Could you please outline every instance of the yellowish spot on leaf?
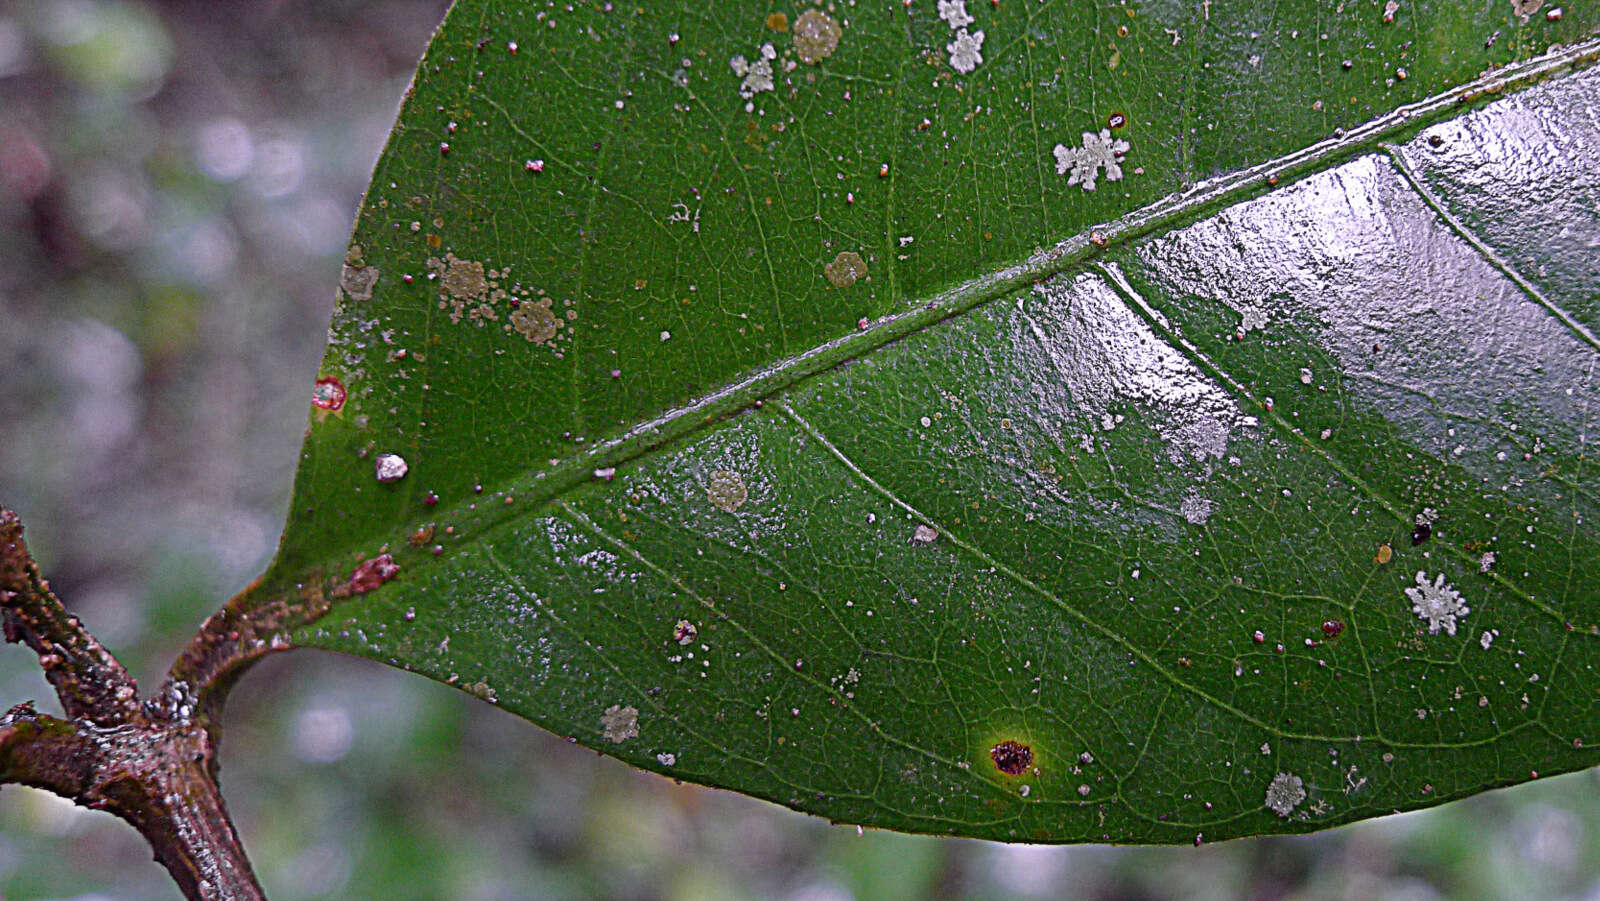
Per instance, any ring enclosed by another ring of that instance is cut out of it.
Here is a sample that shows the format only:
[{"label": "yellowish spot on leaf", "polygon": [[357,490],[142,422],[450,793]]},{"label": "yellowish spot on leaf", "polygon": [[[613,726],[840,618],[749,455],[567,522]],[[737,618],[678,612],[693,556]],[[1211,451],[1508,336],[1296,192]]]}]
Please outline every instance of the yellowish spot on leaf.
[{"label": "yellowish spot on leaf", "polygon": [[848,287],[867,274],[867,265],[860,255],[853,251],[842,251],[829,263],[824,268],[824,274],[832,285],[837,288],[844,288]]},{"label": "yellowish spot on leaf", "polygon": [[707,495],[712,504],[725,512],[732,513],[738,510],[748,499],[748,491],[739,473],[725,470],[711,472]]},{"label": "yellowish spot on leaf", "polygon": [[822,10],[813,8],[802,13],[794,24],[794,48],[801,61],[810,64],[817,64],[832,55],[838,47],[842,33],[839,23]]}]

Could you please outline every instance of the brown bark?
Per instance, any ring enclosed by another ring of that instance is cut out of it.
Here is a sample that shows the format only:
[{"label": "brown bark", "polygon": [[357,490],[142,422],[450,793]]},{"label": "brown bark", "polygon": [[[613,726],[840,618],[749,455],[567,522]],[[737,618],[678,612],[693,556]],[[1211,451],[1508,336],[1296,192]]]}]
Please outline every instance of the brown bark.
[{"label": "brown bark", "polygon": [[50,590],[23,543],[21,523],[12,511],[0,509],[0,612],[6,641],[23,643],[36,652],[68,718],[40,715],[30,704],[17,705],[0,718],[0,784],[17,783],[49,790],[83,805],[113,813],[137,828],[188,898],[209,901],[264,899],[218,789],[217,755],[221,711],[228,690],[246,666],[267,653],[288,648],[287,631],[305,615],[320,615],[326,604],[253,604],[247,591],[214,615],[175,665],[160,692],[142,702],[127,670],[72,617]]}]

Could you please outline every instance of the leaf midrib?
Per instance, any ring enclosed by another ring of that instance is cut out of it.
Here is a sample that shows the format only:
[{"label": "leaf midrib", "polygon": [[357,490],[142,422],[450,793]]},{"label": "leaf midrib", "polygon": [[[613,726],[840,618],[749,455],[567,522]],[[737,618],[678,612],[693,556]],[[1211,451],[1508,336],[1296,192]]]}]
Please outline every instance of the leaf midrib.
[{"label": "leaf midrib", "polygon": [[806,379],[1012,293],[1042,279],[1076,267],[1108,249],[1197,220],[1211,212],[1292,183],[1368,152],[1383,152],[1385,144],[1404,139],[1441,120],[1459,115],[1464,105],[1481,105],[1508,92],[1523,90],[1553,76],[1581,70],[1600,62],[1600,38],[1594,38],[1485,75],[1410,105],[1404,105],[1362,125],[1282,157],[1201,182],[1100,226],[1075,234],[1016,263],[989,272],[938,293],[908,309],[777,362],[686,404],[667,410],[550,467],[512,480],[500,490],[509,503],[461,505],[446,511],[464,532],[463,541],[527,510],[529,503],[538,508],[596,477],[595,472],[615,468],[751,406]]}]

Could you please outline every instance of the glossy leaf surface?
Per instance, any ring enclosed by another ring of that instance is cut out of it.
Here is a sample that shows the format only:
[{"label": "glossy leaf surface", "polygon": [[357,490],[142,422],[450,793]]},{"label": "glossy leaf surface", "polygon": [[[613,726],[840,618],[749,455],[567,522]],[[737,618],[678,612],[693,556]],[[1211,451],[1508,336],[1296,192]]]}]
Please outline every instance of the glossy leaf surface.
[{"label": "glossy leaf surface", "polygon": [[783,9],[548,7],[462,0],[434,40],[360,213],[282,550],[258,592],[327,591],[334,611],[295,640],[374,658],[442,679],[630,763],[856,823],[1010,840],[1170,842],[1318,828],[1591,764],[1600,642],[1591,442],[1600,312],[1600,79],[1583,42],[1475,81],[1485,66],[1522,60],[1593,30],[1581,15],[1516,17],[1510,5],[1376,4],[986,4],[942,19],[932,4]]}]

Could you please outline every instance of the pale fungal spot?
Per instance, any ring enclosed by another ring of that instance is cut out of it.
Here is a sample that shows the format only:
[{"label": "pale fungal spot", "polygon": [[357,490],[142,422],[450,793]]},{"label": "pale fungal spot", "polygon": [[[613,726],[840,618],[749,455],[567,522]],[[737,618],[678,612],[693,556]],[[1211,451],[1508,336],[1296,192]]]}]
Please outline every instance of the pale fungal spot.
[{"label": "pale fungal spot", "polygon": [[1080,784],[1077,789],[1078,794],[1083,797],[1086,797],[1090,794],[1091,790],[1090,786],[1086,784]]},{"label": "pale fungal spot", "polygon": [[1306,794],[1301,777],[1281,772],[1275,775],[1267,788],[1265,798],[1265,806],[1282,818],[1287,818],[1297,805],[1306,799]]},{"label": "pale fungal spot", "polygon": [[532,343],[544,343],[553,338],[561,327],[560,321],[551,310],[551,299],[546,297],[535,303],[525,302],[519,305],[510,315],[509,320],[512,328]]},{"label": "pale fungal spot", "polygon": [[867,273],[867,265],[861,256],[853,251],[841,251],[833,261],[824,266],[824,273],[829,282],[836,288],[848,288]]},{"label": "pale fungal spot", "polygon": [[1070,147],[1058,143],[1053,150],[1058,174],[1068,175],[1068,186],[1081,185],[1084,191],[1095,191],[1099,171],[1103,168],[1107,182],[1122,180],[1121,158],[1132,148],[1129,142],[1120,138],[1113,138],[1110,129],[1101,129],[1098,133],[1082,132],[1082,146]]},{"label": "pale fungal spot", "polygon": [[1497,554],[1493,551],[1487,551],[1482,554],[1479,561],[1480,573],[1488,573],[1496,562]]},{"label": "pale fungal spot", "polygon": [[1487,630],[1483,632],[1480,637],[1479,643],[1482,649],[1486,651],[1489,650],[1499,633],[1497,629],[1495,630]]},{"label": "pale fungal spot", "polygon": [[1299,378],[1301,383],[1305,385],[1311,385],[1314,377],[1311,369],[1302,367],[1300,370],[1300,374]]},{"label": "pale fungal spot", "polygon": [[353,300],[362,301],[370,299],[380,274],[378,268],[370,266],[354,266],[346,264],[342,271],[340,284],[343,291]]},{"label": "pale fungal spot", "polygon": [[1515,15],[1525,18],[1542,8],[1544,0],[1510,0],[1513,11]]},{"label": "pale fungal spot", "polygon": [[1424,571],[1417,571],[1415,578],[1418,587],[1404,589],[1411,601],[1414,613],[1428,624],[1430,634],[1437,634],[1441,629],[1451,636],[1456,634],[1457,618],[1466,616],[1470,611],[1458,591],[1446,583],[1445,576],[1442,572],[1430,583]]},{"label": "pale fungal spot", "polygon": [[381,483],[393,483],[403,478],[408,473],[408,464],[399,454],[385,453],[377,456],[375,462],[375,473],[377,481]]},{"label": "pale fungal spot", "polygon": [[950,66],[959,73],[968,74],[975,70],[983,61],[981,50],[986,35],[982,29],[969,33],[965,27],[956,32],[955,39],[945,47],[950,54]]},{"label": "pale fungal spot", "polygon": [[710,483],[707,489],[707,495],[712,504],[725,512],[732,513],[738,510],[748,499],[748,491],[740,473],[719,469],[710,474]]},{"label": "pale fungal spot", "polygon": [[674,766],[676,763],[676,754],[669,752],[663,752],[656,755],[658,762],[664,766]]},{"label": "pale fungal spot", "polygon": [[934,543],[939,538],[939,532],[936,528],[923,524],[917,524],[914,529],[911,539],[912,545],[923,546]]},{"label": "pale fungal spot", "polygon": [[1213,507],[1212,501],[1202,496],[1195,494],[1191,494],[1182,501],[1179,508],[1180,512],[1190,524],[1199,525],[1205,524],[1211,515]]},{"label": "pale fungal spot", "polygon": [[742,78],[738,93],[743,99],[750,100],[758,93],[774,91],[774,84],[772,63],[777,54],[772,44],[767,43],[762,45],[758,52],[758,58],[752,63],[742,55],[736,55],[730,61],[730,66],[735,75]]},{"label": "pale fungal spot", "polygon": [[972,25],[976,20],[967,12],[965,0],[938,0],[937,7],[938,16],[947,23],[952,30],[963,28]]},{"label": "pale fungal spot", "polygon": [[795,22],[793,28],[795,50],[802,62],[814,65],[832,55],[839,45],[842,30],[838,22],[821,10],[812,8],[802,13]]},{"label": "pale fungal spot", "polygon": [[603,732],[603,738],[614,743],[621,743],[638,735],[638,710],[634,707],[613,705],[606,709],[600,719]]}]

